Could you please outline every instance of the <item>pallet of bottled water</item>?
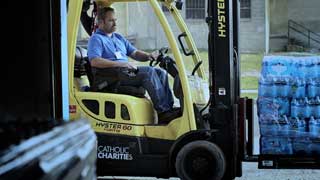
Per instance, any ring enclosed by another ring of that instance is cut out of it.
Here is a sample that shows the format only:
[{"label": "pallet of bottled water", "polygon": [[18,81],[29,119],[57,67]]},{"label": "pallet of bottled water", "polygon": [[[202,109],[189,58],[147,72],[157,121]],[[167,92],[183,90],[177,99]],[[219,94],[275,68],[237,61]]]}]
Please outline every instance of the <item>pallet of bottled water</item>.
[{"label": "pallet of bottled water", "polygon": [[320,154],[320,56],[306,56],[302,57],[280,56],[265,56],[262,63],[262,69],[259,81],[258,98],[257,102],[260,131],[260,154],[309,155]]}]

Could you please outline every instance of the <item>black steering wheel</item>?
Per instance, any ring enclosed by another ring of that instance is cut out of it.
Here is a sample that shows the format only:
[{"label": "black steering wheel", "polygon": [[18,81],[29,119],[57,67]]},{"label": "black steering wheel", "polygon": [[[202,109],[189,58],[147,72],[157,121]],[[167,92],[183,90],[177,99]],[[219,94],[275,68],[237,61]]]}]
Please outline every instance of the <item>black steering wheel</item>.
[{"label": "black steering wheel", "polygon": [[161,62],[162,62],[165,56],[168,52],[169,48],[167,47],[162,47],[159,51],[158,49],[159,55],[156,60],[155,58],[154,60],[153,56],[152,59],[149,64],[151,67],[155,67],[156,66]]}]

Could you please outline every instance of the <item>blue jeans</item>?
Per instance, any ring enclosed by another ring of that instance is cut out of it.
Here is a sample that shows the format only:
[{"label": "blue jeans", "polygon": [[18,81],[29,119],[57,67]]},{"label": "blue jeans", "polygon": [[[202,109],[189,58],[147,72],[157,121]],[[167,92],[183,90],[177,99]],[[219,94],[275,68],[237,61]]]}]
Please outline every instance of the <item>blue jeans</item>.
[{"label": "blue jeans", "polygon": [[159,68],[155,68],[148,66],[139,66],[138,69],[139,70],[135,77],[131,77],[127,80],[121,80],[120,83],[122,85],[141,86],[146,89],[153,103],[155,110],[159,113],[170,110],[173,106],[174,101],[173,100],[173,96],[169,86],[167,74],[165,71]]}]

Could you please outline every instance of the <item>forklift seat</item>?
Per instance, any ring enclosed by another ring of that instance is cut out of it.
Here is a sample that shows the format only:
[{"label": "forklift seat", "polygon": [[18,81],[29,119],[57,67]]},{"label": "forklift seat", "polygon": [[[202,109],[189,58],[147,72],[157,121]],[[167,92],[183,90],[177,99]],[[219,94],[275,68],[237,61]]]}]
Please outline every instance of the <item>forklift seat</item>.
[{"label": "forklift seat", "polygon": [[[96,73],[94,73],[88,58],[87,55],[87,51],[84,47],[77,46],[76,48],[75,59],[75,65],[74,72],[75,70],[74,76],[76,77],[80,77],[83,75],[87,75],[89,82],[90,86],[89,91],[98,92],[104,92],[122,94],[130,95],[138,97],[145,97],[146,90],[143,87],[139,86],[140,87],[134,86],[126,86],[120,85],[120,84],[116,77],[120,75],[116,73],[124,73],[126,72],[120,70],[120,68],[111,68],[114,70],[107,72],[109,71],[104,71],[100,69],[100,70],[96,68],[95,67]],[[97,73],[101,74],[101,72],[105,72],[111,76],[105,76],[102,81],[99,82],[95,81],[95,76]]]}]

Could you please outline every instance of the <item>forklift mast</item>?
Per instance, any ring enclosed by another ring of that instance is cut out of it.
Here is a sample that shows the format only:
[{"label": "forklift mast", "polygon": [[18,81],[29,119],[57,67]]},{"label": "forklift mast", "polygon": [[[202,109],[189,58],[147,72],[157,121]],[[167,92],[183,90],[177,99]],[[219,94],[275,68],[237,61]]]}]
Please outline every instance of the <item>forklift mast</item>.
[{"label": "forklift mast", "polygon": [[209,67],[210,93],[211,103],[209,107],[210,119],[209,118],[211,129],[217,129],[218,131],[216,135],[216,143],[222,150],[226,158],[227,167],[224,179],[232,179],[237,176],[241,176],[242,171],[241,160],[238,156],[239,151],[238,111],[238,106],[240,97],[239,78],[239,45],[238,40],[239,4],[239,0],[216,0],[212,1],[208,0],[208,13],[207,22],[209,26]]}]

